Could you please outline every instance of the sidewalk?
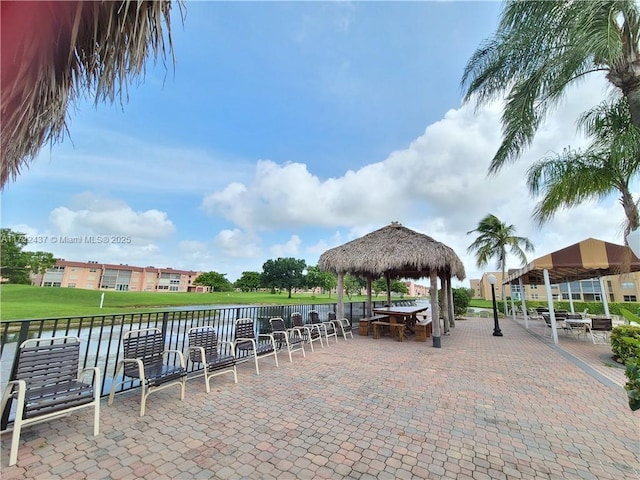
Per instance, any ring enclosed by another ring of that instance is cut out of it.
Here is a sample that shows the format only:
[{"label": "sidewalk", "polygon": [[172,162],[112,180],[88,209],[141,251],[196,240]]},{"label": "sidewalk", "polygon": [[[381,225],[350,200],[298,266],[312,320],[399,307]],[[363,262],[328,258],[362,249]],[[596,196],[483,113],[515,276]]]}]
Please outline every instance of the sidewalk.
[{"label": "sidewalk", "polygon": [[[492,337],[493,319],[473,318],[458,321],[450,336],[442,337],[442,349],[411,340],[401,343],[389,338],[358,337],[308,353],[306,358],[294,354],[294,364],[281,354],[278,370],[270,359],[261,362],[259,377],[250,362],[239,365],[239,384],[234,384],[231,375],[214,378],[211,393],[206,395],[202,378],[188,381],[186,399],[180,402],[178,389],[171,389],[149,396],[146,417],[138,418],[139,394],[119,395],[111,408],[103,402],[100,436],[92,437],[90,411],[32,427],[23,433],[17,466],[2,468],[2,480],[30,478],[47,479],[315,479],[319,478],[344,479],[640,479],[640,412],[631,412],[622,386],[580,358],[510,319],[500,320],[504,337]],[[7,464],[10,437],[3,435],[0,462]],[[584,344],[573,349],[584,352]]]}]

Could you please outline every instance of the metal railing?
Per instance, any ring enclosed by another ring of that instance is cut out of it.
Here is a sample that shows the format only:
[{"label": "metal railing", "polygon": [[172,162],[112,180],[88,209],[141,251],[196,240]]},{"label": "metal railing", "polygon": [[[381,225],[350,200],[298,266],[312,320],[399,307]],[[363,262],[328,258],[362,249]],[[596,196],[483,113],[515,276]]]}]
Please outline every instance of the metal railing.
[{"label": "metal railing", "polygon": [[[268,306],[236,306],[232,308],[217,308],[194,310],[175,310],[156,312],[119,314],[40,319],[11,320],[0,323],[0,387],[2,391],[9,380],[14,378],[18,347],[25,339],[72,335],[81,338],[81,367],[98,367],[102,373],[101,396],[109,394],[118,359],[122,356],[122,336],[127,330],[156,327],[164,333],[168,349],[186,351],[188,344],[187,331],[193,327],[211,325],[216,329],[220,340],[233,341],[234,323],[237,318],[254,318],[259,333],[268,333],[270,329],[269,318],[281,316],[290,327],[292,312],[300,312],[306,320],[310,310],[318,310],[321,319],[327,319],[329,311],[335,311],[337,306],[333,304],[315,304]],[[366,302],[349,302],[344,305],[345,317],[354,322],[365,316]],[[130,381],[121,386],[119,392],[140,386],[138,381]],[[188,362],[187,368],[189,372],[201,369],[201,365]],[[413,301],[397,301],[393,304],[402,304]],[[379,301],[373,304],[380,307],[384,302]],[[170,361],[177,362],[175,353]]]}]

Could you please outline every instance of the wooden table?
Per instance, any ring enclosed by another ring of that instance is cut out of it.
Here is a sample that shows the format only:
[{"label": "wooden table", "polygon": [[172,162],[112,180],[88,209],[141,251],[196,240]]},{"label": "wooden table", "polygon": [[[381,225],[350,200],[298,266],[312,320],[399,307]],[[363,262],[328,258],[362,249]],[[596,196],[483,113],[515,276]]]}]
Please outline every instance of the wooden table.
[{"label": "wooden table", "polygon": [[417,321],[417,314],[425,311],[429,309],[429,305],[424,306],[398,306],[374,308],[372,313],[380,315],[388,315],[390,323],[404,323],[405,327],[412,333],[415,333],[414,327]]}]

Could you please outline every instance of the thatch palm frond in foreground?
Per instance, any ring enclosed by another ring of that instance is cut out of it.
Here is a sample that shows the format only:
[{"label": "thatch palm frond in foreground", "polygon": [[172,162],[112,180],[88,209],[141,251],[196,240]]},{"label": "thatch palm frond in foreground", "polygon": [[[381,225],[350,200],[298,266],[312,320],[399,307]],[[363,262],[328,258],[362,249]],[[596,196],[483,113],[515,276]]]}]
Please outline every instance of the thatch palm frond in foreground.
[{"label": "thatch palm frond in foreground", "polygon": [[46,1],[32,2],[4,1],[0,3],[2,28],[1,102],[2,130],[0,144],[1,163],[0,185],[3,189],[7,181],[16,177],[22,168],[34,158],[45,143],[62,140],[65,132],[68,107],[75,101],[86,96],[94,96],[96,103],[126,98],[127,84],[144,73],[146,61],[151,57],[164,59],[172,49],[170,23],[171,1]]}]

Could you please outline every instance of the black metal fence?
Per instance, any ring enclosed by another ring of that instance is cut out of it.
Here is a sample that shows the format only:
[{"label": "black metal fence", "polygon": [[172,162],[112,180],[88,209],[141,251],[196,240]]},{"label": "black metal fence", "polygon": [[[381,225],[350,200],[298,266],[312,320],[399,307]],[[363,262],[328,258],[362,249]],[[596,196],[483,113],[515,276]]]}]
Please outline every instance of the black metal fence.
[{"label": "black metal fence", "polygon": [[[31,338],[66,336],[72,335],[81,338],[81,362],[83,367],[99,367],[102,376],[101,395],[108,395],[118,360],[121,356],[122,339],[124,332],[134,329],[159,328],[164,334],[168,348],[185,352],[188,342],[187,331],[193,327],[210,325],[215,328],[221,340],[233,341],[234,321],[239,318],[253,318],[256,322],[258,333],[268,333],[270,329],[269,318],[280,317],[291,327],[291,313],[298,312],[307,320],[309,310],[318,310],[321,319],[327,319],[329,311],[335,311],[336,303],[332,304],[318,304],[267,306],[239,306],[231,308],[216,308],[196,310],[173,310],[169,311],[44,319],[11,320],[0,323],[1,344],[0,349],[0,387],[3,391],[9,379],[14,378],[14,370],[18,347],[24,340]],[[366,302],[345,302],[345,317],[354,322],[365,316]],[[140,386],[136,380],[121,386],[119,391],[128,390]],[[188,363],[187,368],[189,372],[202,368],[201,366]],[[381,306],[384,302],[374,302],[374,306]],[[177,362],[177,355],[173,354],[172,362]],[[408,303],[402,301],[393,304]]]}]

